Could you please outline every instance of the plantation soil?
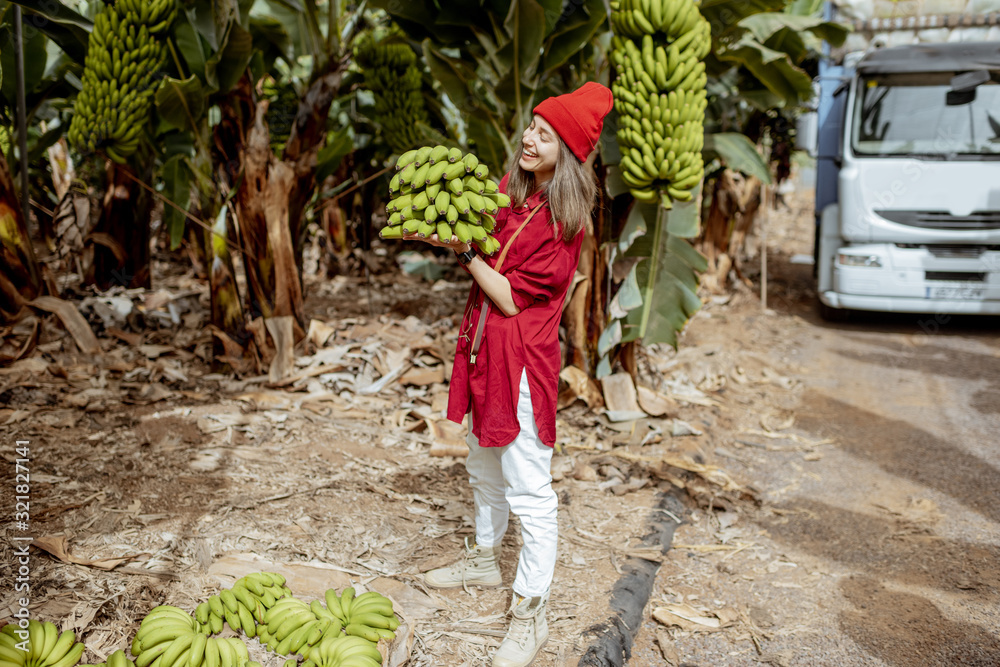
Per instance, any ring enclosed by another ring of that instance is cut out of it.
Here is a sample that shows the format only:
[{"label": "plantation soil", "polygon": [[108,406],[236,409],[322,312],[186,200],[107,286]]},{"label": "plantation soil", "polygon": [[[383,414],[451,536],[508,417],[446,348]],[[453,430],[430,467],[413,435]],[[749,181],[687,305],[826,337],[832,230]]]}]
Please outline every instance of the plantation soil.
[{"label": "plantation soil", "polygon": [[[679,352],[654,346],[640,354],[640,383],[674,398],[665,416],[615,424],[579,401],[559,413],[560,450],[552,463],[560,502],[560,552],[549,610],[550,637],[535,666],[575,665],[596,637],[587,631],[610,620],[609,593],[634,558],[662,559],[626,664],[823,666],[998,665],[1000,534],[995,501],[1000,465],[995,435],[1000,424],[1000,352],[995,321],[936,317],[865,317],[848,324],[827,324],[814,316],[811,267],[791,258],[811,252],[811,213],[802,192],[767,218],[769,307],[761,309],[759,258],[741,266],[754,285],[711,296],[682,337]],[[391,386],[369,395],[338,391],[310,403],[304,393],[218,376],[186,356],[184,380],[163,379],[170,397],[125,403],[111,398],[70,403],[82,387],[44,374],[30,382],[1,378],[5,409],[0,430],[7,467],[0,505],[13,518],[15,441],[30,442],[31,510],[29,533],[47,547],[30,552],[30,607],[34,616],[81,632],[88,664],[128,645],[145,612],[164,601],[190,610],[232,577],[259,564],[288,573],[302,599],[320,598],[326,587],[372,588],[391,594],[409,627],[410,664],[432,666],[486,665],[504,634],[510,589],[434,591],[422,587],[419,572],[453,559],[472,530],[471,496],[461,458],[429,456],[432,442],[462,443],[441,421],[439,366],[427,363],[428,382]],[[428,335],[447,360],[468,285],[460,271],[435,285],[384,266],[372,279],[312,280],[307,313],[337,330],[328,345],[359,343],[351,354],[371,354],[375,368],[380,343],[407,327]],[[674,542],[666,553],[642,543],[665,494],[676,499]],[[0,620],[17,609],[14,567],[0,572]],[[509,587],[520,541],[515,520],[505,539],[502,572]],[[89,383],[111,393],[132,391],[122,374],[95,372]],[[13,563],[17,525],[3,523],[2,562]],[[284,663],[250,643],[253,655],[269,667]],[[660,465],[664,459],[688,461],[688,469]]]}]

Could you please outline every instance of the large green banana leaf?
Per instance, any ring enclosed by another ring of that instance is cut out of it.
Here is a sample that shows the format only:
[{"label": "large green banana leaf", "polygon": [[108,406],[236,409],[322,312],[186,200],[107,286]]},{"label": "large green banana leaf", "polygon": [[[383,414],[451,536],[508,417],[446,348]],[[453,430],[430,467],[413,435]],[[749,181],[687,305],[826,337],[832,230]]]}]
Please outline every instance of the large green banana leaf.
[{"label": "large green banana leaf", "polygon": [[726,69],[740,68],[753,76],[741,81],[739,95],[758,109],[772,108],[776,104],[790,108],[798,107],[811,98],[813,93],[810,76],[802,67],[803,61],[817,54],[822,39],[836,46],[842,43],[848,32],[846,26],[820,19],[821,4],[815,0],[705,0],[699,9],[712,26],[713,44],[709,70],[717,78],[724,76]]},{"label": "large green banana leaf", "polygon": [[596,75],[585,59],[593,52],[590,46],[607,18],[607,8],[603,0],[490,0],[473,3],[463,0],[419,0],[403,3],[392,0],[373,0],[372,4],[385,10],[410,37],[421,42],[425,60],[433,77],[461,114],[461,132],[483,160],[495,168],[502,166],[512,151],[511,137],[529,122],[532,108],[543,99],[575,87]]},{"label": "large green banana leaf", "polygon": [[714,156],[718,156],[729,168],[757,178],[763,183],[770,184],[772,180],[769,167],[751,141],[742,133],[722,133],[706,134],[704,147],[703,151],[707,160]]},{"label": "large green banana leaf", "polygon": [[[89,34],[92,27],[91,21],[58,0],[11,0],[10,4],[20,5],[25,11],[23,21],[26,36],[33,32],[40,32],[51,39],[73,60],[82,64],[86,57]],[[7,5],[7,1],[0,4]]]},{"label": "large green banana leaf", "polygon": [[599,363],[596,376],[603,377],[611,372],[610,352],[619,344],[641,339],[645,344],[666,343],[676,347],[678,334],[701,305],[697,292],[698,273],[708,268],[705,259],[686,240],[697,236],[699,229],[699,212],[696,198],[690,202],[675,202],[670,210],[652,204],[634,203],[621,236],[613,249],[613,264],[629,268],[608,310],[609,322],[598,343]]}]

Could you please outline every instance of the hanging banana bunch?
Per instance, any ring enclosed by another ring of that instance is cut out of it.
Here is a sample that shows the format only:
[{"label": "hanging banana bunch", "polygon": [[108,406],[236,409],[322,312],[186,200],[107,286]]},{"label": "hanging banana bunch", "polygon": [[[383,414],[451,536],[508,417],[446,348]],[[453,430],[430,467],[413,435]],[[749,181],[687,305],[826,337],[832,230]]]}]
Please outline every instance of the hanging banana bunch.
[{"label": "hanging banana bunch", "polygon": [[105,6],[97,16],[89,39],[81,90],[75,101],[74,114],[68,134],[69,141],[81,152],[101,151],[120,165],[136,151],[146,129],[155,90],[156,74],[166,59],[166,49],[161,37],[173,21],[177,11],[176,0],[119,0]]},{"label": "hanging banana bunch", "polygon": [[374,94],[374,120],[380,124],[387,142],[394,152],[401,153],[427,140],[428,136],[429,118],[422,92],[422,77],[415,53],[405,42],[386,39],[378,41],[368,32],[359,37],[355,49],[355,61],[363,69],[365,88]]},{"label": "hanging banana bunch", "polygon": [[[652,203],[661,201],[668,207],[671,200],[690,201],[704,174],[702,154],[706,100],[706,78],[704,58],[711,50],[711,29],[694,0],[611,0],[611,24],[613,32],[611,58],[617,69],[617,78],[612,85],[619,122],[617,138],[622,154],[621,165],[622,177],[636,200]],[[669,199],[660,197],[664,189]]]}]

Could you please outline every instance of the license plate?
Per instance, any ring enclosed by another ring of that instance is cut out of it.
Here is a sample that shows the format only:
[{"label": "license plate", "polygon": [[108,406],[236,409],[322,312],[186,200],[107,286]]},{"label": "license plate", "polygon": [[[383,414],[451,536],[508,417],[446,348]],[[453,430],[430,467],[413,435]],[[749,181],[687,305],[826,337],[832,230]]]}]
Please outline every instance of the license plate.
[{"label": "license plate", "polygon": [[985,295],[985,286],[981,285],[951,285],[947,286],[926,287],[926,298],[931,299],[979,300],[983,299]]}]

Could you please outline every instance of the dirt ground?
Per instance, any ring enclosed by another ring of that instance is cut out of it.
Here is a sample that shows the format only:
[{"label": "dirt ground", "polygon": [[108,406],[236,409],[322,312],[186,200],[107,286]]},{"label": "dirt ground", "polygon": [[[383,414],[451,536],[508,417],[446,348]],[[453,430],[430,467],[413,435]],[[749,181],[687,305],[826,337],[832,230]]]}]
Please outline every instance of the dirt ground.
[{"label": "dirt ground", "polygon": [[[609,593],[631,558],[662,560],[628,666],[1000,665],[998,489],[1000,462],[995,435],[1000,422],[1000,351],[995,322],[928,317],[871,317],[836,327],[815,318],[810,266],[792,262],[794,255],[811,254],[811,214],[805,192],[768,218],[769,311],[761,311],[758,261],[744,267],[756,286],[712,297],[686,329],[678,352],[654,346],[641,355],[641,381],[670,400],[668,414],[616,423],[578,401],[560,412],[554,486],[560,498],[560,550],[549,611],[550,639],[535,666],[575,665],[594,638],[586,630],[609,619]],[[81,358],[68,339],[44,341],[44,363],[0,373],[0,450],[9,468],[0,502],[14,518],[16,440],[30,442],[30,526],[3,522],[2,562],[14,563],[15,537],[33,536],[29,579],[32,616],[81,631],[90,664],[127,645],[145,612],[163,601],[189,610],[235,576],[258,568],[285,572],[296,595],[308,600],[351,584],[391,595],[407,626],[399,641],[414,666],[486,665],[504,633],[509,590],[432,591],[423,587],[418,573],[452,559],[472,531],[471,498],[461,458],[429,455],[434,443],[462,447],[461,430],[449,426],[442,413],[457,321],[469,285],[456,272],[435,283],[399,273],[370,279],[342,278],[311,285],[308,309],[322,343],[297,362],[303,377],[285,387],[211,373],[202,361],[207,340],[162,329],[124,346],[118,335],[99,362]],[[641,542],[664,494],[677,501],[674,541],[666,555]],[[0,621],[17,609],[14,569],[0,573]],[[519,542],[516,520],[505,538],[502,571],[509,586]],[[251,647],[265,667],[279,667],[284,660]],[[198,294],[184,318],[198,318]]]}]

